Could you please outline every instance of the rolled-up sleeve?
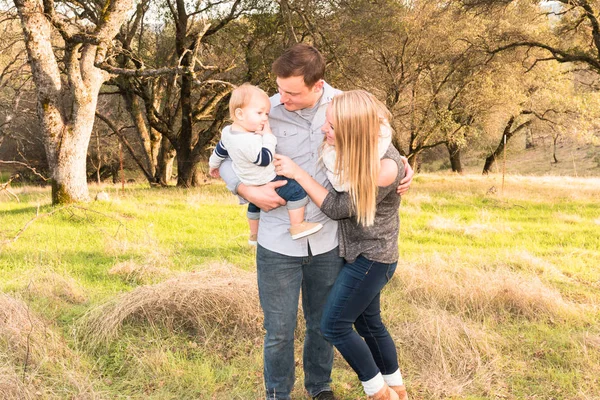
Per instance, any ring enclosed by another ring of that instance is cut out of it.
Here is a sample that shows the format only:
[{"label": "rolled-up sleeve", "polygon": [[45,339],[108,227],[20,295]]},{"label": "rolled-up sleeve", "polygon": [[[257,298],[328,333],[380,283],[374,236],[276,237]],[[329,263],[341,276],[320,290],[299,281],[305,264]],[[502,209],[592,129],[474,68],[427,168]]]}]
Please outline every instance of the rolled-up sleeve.
[{"label": "rolled-up sleeve", "polygon": [[232,161],[229,157],[222,162],[220,166],[219,171],[221,177],[225,182],[227,187],[232,193],[237,195],[237,189],[241,182],[236,174],[233,169]]}]

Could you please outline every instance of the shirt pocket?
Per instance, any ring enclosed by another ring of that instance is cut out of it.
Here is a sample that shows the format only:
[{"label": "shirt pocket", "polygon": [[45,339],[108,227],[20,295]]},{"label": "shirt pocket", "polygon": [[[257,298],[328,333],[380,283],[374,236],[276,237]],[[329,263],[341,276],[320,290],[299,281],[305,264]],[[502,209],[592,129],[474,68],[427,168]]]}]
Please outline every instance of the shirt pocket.
[{"label": "shirt pocket", "polygon": [[299,142],[299,137],[297,128],[293,127],[280,127],[276,128],[272,128],[272,133],[277,137],[276,153],[284,155],[291,157],[297,155]]}]

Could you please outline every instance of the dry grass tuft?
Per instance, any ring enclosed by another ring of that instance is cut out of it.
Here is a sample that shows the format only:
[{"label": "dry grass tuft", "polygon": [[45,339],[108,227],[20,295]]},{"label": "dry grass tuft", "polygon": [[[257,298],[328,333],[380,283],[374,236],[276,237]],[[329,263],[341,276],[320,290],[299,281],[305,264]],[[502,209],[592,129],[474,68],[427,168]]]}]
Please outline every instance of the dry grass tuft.
[{"label": "dry grass tuft", "polygon": [[467,389],[471,394],[475,386],[483,393],[489,393],[496,370],[496,361],[498,357],[497,346],[500,340],[498,336],[474,326],[464,321],[459,317],[438,309],[428,310],[418,308],[417,317],[402,326],[400,333],[401,337],[397,346],[401,352],[406,352],[406,355],[400,354],[400,359],[408,358],[417,369],[415,376],[411,381],[414,386],[421,386],[435,398],[441,398],[459,396]]},{"label": "dry grass tuft", "polygon": [[10,399],[14,391],[18,391],[15,399],[31,398],[31,393],[52,393],[55,398],[79,398],[94,399],[99,397],[92,389],[89,378],[84,374],[82,366],[77,357],[66,345],[60,336],[53,331],[43,319],[38,316],[22,301],[13,297],[0,293],[0,360],[3,364],[0,370],[0,399]]},{"label": "dry grass tuft", "polygon": [[570,214],[559,212],[555,213],[554,212],[553,218],[556,220],[571,224],[577,224],[582,223],[583,219],[580,215],[574,214]]},{"label": "dry grass tuft", "polygon": [[133,261],[124,261],[115,265],[108,271],[109,275],[113,275],[121,277],[124,280],[128,282],[139,283],[151,283],[174,274],[170,269],[146,264],[144,265],[140,265]]},{"label": "dry grass tuft", "polygon": [[106,254],[116,257],[121,257],[125,254],[134,254],[144,258],[144,264],[148,264],[156,267],[160,266],[165,267],[169,267],[172,258],[170,250],[162,247],[159,242],[155,237],[154,228],[152,224],[147,227],[144,235],[133,235],[123,232],[115,236],[107,235],[105,237],[104,247]]},{"label": "dry grass tuft", "polygon": [[451,265],[439,258],[416,263],[404,263],[398,265],[396,284],[400,286],[409,302],[428,307],[433,307],[467,315],[479,321],[491,316],[503,317],[508,316],[524,317],[532,320],[577,317],[579,310],[578,305],[564,300],[558,291],[545,285],[538,277],[516,273],[506,269],[500,269],[489,271],[466,267],[462,265]]},{"label": "dry grass tuft", "polygon": [[463,223],[456,219],[450,218],[446,218],[439,216],[434,217],[428,224],[428,227],[433,230],[437,230],[460,233],[469,236],[478,237],[486,233],[509,233],[513,230],[503,223],[491,221],[489,217],[484,214],[482,214],[479,221],[475,221],[467,224]]},{"label": "dry grass tuft", "polygon": [[28,296],[43,297],[52,300],[58,300],[67,302],[73,304],[81,304],[87,301],[87,297],[82,289],[72,277],[59,274],[53,271],[42,271],[35,269],[30,273],[26,290]]},{"label": "dry grass tuft", "polygon": [[28,385],[22,382],[22,380],[11,366],[5,365],[7,366],[0,365],[0,399],[7,400],[26,400],[33,399],[34,397],[32,388]]},{"label": "dry grass tuft", "polygon": [[2,348],[9,356],[9,360],[13,363],[19,364],[27,362],[35,365],[47,358],[47,352],[56,350],[60,347],[58,338],[51,330],[47,329],[46,324],[30,310],[26,304],[22,301],[5,294],[0,294],[0,335]]},{"label": "dry grass tuft", "polygon": [[81,320],[82,340],[93,347],[107,343],[116,338],[125,324],[130,323],[139,324],[162,325],[169,329],[176,330],[192,331],[208,342],[215,334],[226,337],[232,335],[256,335],[260,332],[262,315],[259,308],[256,275],[226,264],[215,264],[200,272],[185,273],[155,285],[139,287],[132,291],[121,295],[115,299],[92,310]]}]

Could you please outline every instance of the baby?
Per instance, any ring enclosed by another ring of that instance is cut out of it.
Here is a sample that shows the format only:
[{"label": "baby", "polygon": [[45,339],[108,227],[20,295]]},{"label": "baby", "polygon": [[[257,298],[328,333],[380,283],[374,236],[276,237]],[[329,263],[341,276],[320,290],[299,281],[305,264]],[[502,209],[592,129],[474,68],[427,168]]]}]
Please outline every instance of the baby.
[{"label": "baby", "polygon": [[[268,119],[270,108],[270,103],[268,95],[258,87],[245,83],[237,88],[232,92],[229,107],[230,114],[233,124],[224,128],[221,135],[221,139],[215,148],[209,160],[209,174],[215,178],[219,178],[219,167],[223,160],[230,156],[234,171],[242,183],[249,186],[260,186],[272,181],[287,180],[287,184],[275,189],[280,197],[287,201],[286,206],[288,210],[290,221],[289,231],[293,239],[298,239],[315,233],[323,227],[320,223],[313,223],[304,221],[305,206],[309,200],[307,194],[296,181],[276,175],[272,162],[277,140],[270,130]],[[260,214],[260,209],[250,202],[247,214],[250,231],[249,244],[256,246]]]}]

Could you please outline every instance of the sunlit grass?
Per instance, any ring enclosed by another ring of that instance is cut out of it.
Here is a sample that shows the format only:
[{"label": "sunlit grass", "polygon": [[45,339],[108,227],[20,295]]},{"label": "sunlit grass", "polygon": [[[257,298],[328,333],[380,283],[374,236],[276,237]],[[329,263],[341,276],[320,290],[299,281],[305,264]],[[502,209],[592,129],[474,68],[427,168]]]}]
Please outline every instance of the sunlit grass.
[{"label": "sunlit grass", "polygon": [[[413,399],[555,398],[560,399],[594,399],[600,386],[600,235],[600,178],[589,178],[508,176],[503,184],[500,176],[423,175],[418,176],[401,205],[400,262],[394,279],[382,296],[384,317],[398,345],[401,366]],[[192,189],[128,187],[123,193],[119,187],[89,187],[93,197],[100,189],[108,192],[112,200],[53,209],[48,189],[14,187],[20,202],[9,196],[0,196],[0,291],[22,300],[70,352],[59,373],[83,373],[90,377],[92,398],[206,399],[259,399],[262,395],[262,336],[255,333],[218,335],[207,340],[196,332],[137,318],[124,324],[118,336],[104,347],[91,349],[81,339],[79,325],[87,313],[145,284],[158,289],[160,282],[222,262],[255,273],[254,249],[248,246],[244,207],[219,183]],[[70,380],[61,387],[49,363],[36,370],[35,380],[22,383],[20,390],[40,391],[42,398],[54,399],[79,390]],[[354,373],[336,357],[333,386],[340,399],[364,398]],[[296,352],[298,364],[294,398],[304,398],[300,340]],[[6,369],[7,382],[22,373],[22,361]],[[0,336],[0,361],[13,360],[7,356],[6,337]],[[75,365],[84,371],[68,371]]]}]

